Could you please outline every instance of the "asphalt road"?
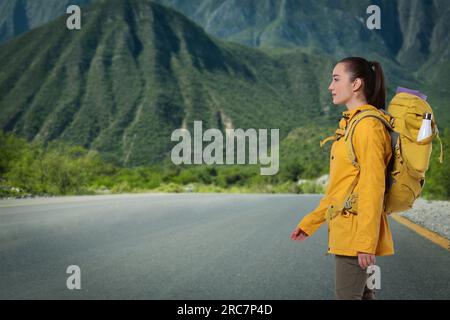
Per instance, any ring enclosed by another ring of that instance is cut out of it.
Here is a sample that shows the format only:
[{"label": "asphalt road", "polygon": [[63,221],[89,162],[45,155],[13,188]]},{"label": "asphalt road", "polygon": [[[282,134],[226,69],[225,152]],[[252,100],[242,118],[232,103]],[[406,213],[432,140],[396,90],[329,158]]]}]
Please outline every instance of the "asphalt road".
[{"label": "asphalt road", "polygon": [[[219,194],[129,194],[123,195],[67,197],[42,199],[0,200],[0,299],[334,299],[334,257],[326,254],[326,224],[312,237],[303,243],[290,241],[290,233],[302,216],[314,209],[321,197],[316,195],[253,195]],[[378,293],[379,299],[450,299],[450,253],[390,219],[394,236],[396,255],[388,257],[377,257],[377,264],[381,270],[381,289]],[[69,290],[66,286],[67,275],[66,270],[69,265],[78,265],[81,270],[81,290]]]}]

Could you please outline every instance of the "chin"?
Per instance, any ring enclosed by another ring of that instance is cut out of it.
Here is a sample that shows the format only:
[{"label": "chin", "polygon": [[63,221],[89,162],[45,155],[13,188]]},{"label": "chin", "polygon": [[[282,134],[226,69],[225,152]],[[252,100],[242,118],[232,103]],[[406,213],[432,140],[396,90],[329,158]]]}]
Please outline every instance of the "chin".
[{"label": "chin", "polygon": [[338,105],[346,104],[344,103],[346,102],[342,100],[338,100],[334,98],[335,99],[332,99],[333,104]]}]

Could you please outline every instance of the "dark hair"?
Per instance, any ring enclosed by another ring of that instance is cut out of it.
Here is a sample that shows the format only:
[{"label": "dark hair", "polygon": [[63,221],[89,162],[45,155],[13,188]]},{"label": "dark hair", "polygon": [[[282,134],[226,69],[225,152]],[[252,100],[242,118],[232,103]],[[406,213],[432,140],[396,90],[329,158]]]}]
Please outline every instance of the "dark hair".
[{"label": "dark hair", "polygon": [[384,78],[384,74],[380,63],[376,61],[369,61],[360,57],[348,57],[339,61],[338,63],[345,63],[347,72],[351,73],[351,80],[354,81],[357,77],[363,80],[363,91],[368,103],[379,109],[385,109],[385,103],[386,95]]}]

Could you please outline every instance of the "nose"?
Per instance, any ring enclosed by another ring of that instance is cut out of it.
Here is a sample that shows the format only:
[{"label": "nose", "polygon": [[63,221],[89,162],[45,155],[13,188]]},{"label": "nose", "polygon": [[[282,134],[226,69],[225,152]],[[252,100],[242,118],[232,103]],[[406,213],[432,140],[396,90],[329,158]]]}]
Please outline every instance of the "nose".
[{"label": "nose", "polygon": [[328,88],[329,91],[331,92],[333,89],[332,82],[331,82]]}]

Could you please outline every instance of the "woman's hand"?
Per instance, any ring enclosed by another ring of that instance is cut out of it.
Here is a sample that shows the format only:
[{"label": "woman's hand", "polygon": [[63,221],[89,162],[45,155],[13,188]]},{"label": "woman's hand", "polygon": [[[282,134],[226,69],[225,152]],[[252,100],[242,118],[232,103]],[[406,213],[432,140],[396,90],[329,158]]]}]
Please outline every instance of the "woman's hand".
[{"label": "woman's hand", "polygon": [[368,266],[376,264],[375,263],[375,255],[366,253],[358,252],[358,262],[362,269],[366,269]]},{"label": "woman's hand", "polygon": [[292,231],[291,236],[291,240],[293,240],[304,241],[308,236],[303,230],[298,227],[297,227]]}]

